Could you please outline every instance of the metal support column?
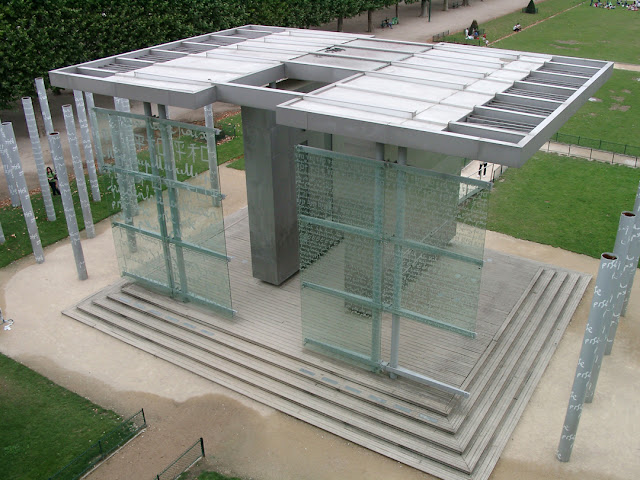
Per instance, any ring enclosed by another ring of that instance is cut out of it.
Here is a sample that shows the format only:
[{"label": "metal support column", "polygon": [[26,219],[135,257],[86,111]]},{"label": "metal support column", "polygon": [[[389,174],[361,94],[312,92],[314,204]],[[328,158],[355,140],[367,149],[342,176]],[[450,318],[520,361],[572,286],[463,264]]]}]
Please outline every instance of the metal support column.
[{"label": "metal support column", "polygon": [[[220,188],[217,165],[217,154],[215,133],[207,135],[207,146],[209,166],[210,183],[213,190],[220,192]],[[205,121],[205,126],[208,128],[215,129],[214,124],[214,118],[212,105],[207,105],[204,107]],[[214,207],[219,207],[221,203],[220,197],[213,197],[213,203]]]},{"label": "metal support column", "polygon": [[45,130],[46,134],[48,135],[54,132],[54,128],[52,123],[52,119],[49,107],[45,84],[43,78],[39,77],[35,79],[35,83],[39,101],[42,117],[44,122]]},{"label": "metal support column", "polygon": [[63,105],[62,108],[72,160],[73,168],[76,179],[76,185],[83,215],[85,228],[88,238],[95,238],[95,231],[87,188],[81,156],[77,140],[76,129],[72,105]]},{"label": "metal support column", "polygon": [[561,436],[556,456],[562,462],[569,462],[578,427],[596,354],[598,344],[604,341],[604,332],[611,319],[611,308],[614,276],[617,272],[619,262],[616,256],[611,253],[602,254],[591,307],[580,354]]},{"label": "metal support column", "polygon": [[[405,195],[405,172],[401,170],[397,171],[396,188],[396,215],[395,234],[397,238],[404,238],[404,227],[405,217],[404,213]],[[394,282],[393,305],[396,310],[401,310],[402,278],[402,266],[403,262],[402,253],[402,246],[395,242],[394,247]],[[398,368],[400,326],[400,317],[396,314],[392,314],[392,321],[390,359],[389,365],[393,368]],[[407,157],[407,147],[398,147],[398,158],[397,163],[400,165],[406,165]],[[397,378],[396,373],[390,373],[390,377],[393,379]]]},{"label": "metal support column", "polygon": [[91,92],[85,92],[86,105],[88,112],[88,116],[91,127],[91,132],[96,150],[98,173],[102,173],[104,158],[99,133],[99,127],[96,115],[94,110],[95,106],[93,95]]},{"label": "metal support column", "polygon": [[[166,176],[173,181],[177,179],[174,162],[173,151],[171,146],[172,140],[170,127],[161,127],[161,137],[164,155]],[[178,204],[178,193],[174,186],[169,185],[167,189],[169,198],[173,239],[179,242],[182,240],[180,220],[180,214]],[[180,282],[180,290],[184,300],[187,300],[188,284],[184,260],[183,248],[179,245],[175,244],[176,260]],[[158,104],[159,119],[167,119],[167,111],[165,105]]]},{"label": "metal support column", "polygon": [[29,235],[34,255],[37,263],[44,263],[44,254],[30,197],[20,160],[18,148],[13,128],[11,122],[3,122],[2,127],[5,144],[6,153],[11,165],[14,177],[20,197],[21,204]]},{"label": "metal support column", "polygon": [[6,180],[8,187],[12,207],[16,207],[20,206],[20,197],[18,193],[18,188],[14,177],[11,160],[5,146],[6,140],[2,129],[0,127],[0,159],[2,162]]},{"label": "metal support column", "polygon": [[383,244],[382,239],[384,231],[384,164],[384,144],[380,143],[376,143],[376,158],[380,163],[380,167],[376,168],[375,175],[374,206],[373,228],[375,236],[373,250],[373,259],[372,298],[374,306],[372,310],[372,339],[371,360],[375,363],[381,363],[381,342],[382,312],[381,307],[382,301],[383,269]]},{"label": "metal support column", "polygon": [[48,221],[56,221],[56,216],[52,199],[51,190],[48,182],[41,144],[34,111],[32,101],[30,97],[22,97],[22,103],[28,130],[31,143],[32,151],[40,185]]},{"label": "metal support column", "polygon": [[48,135],[50,149],[57,175],[66,221],[79,279],[84,280],[88,278],[85,261],[79,235],[78,227],[65,164],[59,134],[55,132]]},{"label": "metal support column", "polygon": [[158,221],[160,233],[162,237],[163,252],[167,277],[167,284],[173,293],[175,290],[175,285],[171,260],[171,253],[168,238],[168,233],[166,223],[166,217],[164,207],[164,201],[162,189],[162,185],[156,157],[155,140],[155,135],[151,125],[152,110],[150,103],[144,101],[144,112],[148,119],[146,125],[147,141],[149,152],[149,159],[154,177],[153,186],[156,203]]}]

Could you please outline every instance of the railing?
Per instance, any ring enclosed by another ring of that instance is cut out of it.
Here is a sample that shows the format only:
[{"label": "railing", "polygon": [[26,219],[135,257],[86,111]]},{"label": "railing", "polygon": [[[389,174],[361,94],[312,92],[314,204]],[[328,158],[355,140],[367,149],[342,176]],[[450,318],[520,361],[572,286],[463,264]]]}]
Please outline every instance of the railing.
[{"label": "railing", "polygon": [[433,34],[432,41],[434,42],[441,41],[450,34],[449,30],[448,30],[434,35]]},{"label": "railing", "polygon": [[602,150],[625,155],[637,157],[640,156],[640,146],[616,143],[600,139],[593,139],[581,136],[559,133],[558,131],[552,138],[552,140],[561,143],[581,146],[598,150]]},{"label": "railing", "polygon": [[154,480],[174,480],[205,456],[203,439],[200,438],[173,462],[159,474],[154,477]]},{"label": "railing", "polygon": [[103,436],[92,446],[76,457],[64,467],[48,479],[50,480],[74,480],[79,478],[109,456],[134,437],[147,426],[143,409],[133,415],[118,426]]}]

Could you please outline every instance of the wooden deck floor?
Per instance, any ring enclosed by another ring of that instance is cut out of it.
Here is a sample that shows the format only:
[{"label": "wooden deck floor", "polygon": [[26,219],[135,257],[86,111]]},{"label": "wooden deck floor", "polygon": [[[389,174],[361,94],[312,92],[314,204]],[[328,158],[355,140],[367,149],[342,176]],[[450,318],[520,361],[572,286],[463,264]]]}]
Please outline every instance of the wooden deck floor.
[{"label": "wooden deck floor", "polygon": [[[213,314],[207,309],[174,300],[124,281],[92,296],[64,313],[70,316],[284,412],[443,479],[487,479],[587,286],[590,277],[490,251],[486,251],[475,340],[415,322],[403,321],[400,364],[438,380],[466,389],[472,394],[467,400],[403,379],[396,380],[323,356],[303,346],[300,313],[300,282],[298,274],[278,288],[251,277],[248,222],[245,209],[225,219],[233,306],[238,312],[232,319]],[[390,319],[384,318],[382,357],[389,357]]]}]

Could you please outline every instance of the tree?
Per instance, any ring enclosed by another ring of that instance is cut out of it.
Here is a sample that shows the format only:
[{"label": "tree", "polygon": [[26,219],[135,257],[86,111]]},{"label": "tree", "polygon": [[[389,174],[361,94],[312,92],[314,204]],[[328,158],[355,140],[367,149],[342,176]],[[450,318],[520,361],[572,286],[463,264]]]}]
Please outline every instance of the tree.
[{"label": "tree", "polygon": [[469,28],[469,34],[474,34],[472,33],[478,30],[478,24],[477,20],[474,19],[472,22],[471,26]]},{"label": "tree", "polygon": [[534,2],[534,0],[530,0],[530,1],[527,7],[526,8],[525,13],[531,14],[535,14],[536,12],[536,8]]}]

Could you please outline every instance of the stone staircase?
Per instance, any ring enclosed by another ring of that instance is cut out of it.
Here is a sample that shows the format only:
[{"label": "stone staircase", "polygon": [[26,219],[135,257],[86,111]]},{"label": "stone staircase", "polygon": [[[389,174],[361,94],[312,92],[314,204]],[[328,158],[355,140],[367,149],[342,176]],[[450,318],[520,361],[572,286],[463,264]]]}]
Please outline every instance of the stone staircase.
[{"label": "stone staircase", "polygon": [[392,380],[384,375],[367,372],[317,355],[300,348],[302,354],[292,354],[292,350],[276,348],[234,328],[234,322],[192,305],[185,304],[125,281],[99,292],[63,313],[73,318],[210,380],[355,443],[442,479],[484,479],[488,478],[587,287],[590,276],[543,266],[539,268],[526,289],[498,330],[486,343],[486,347],[461,387],[472,394],[465,400],[403,380]]}]

